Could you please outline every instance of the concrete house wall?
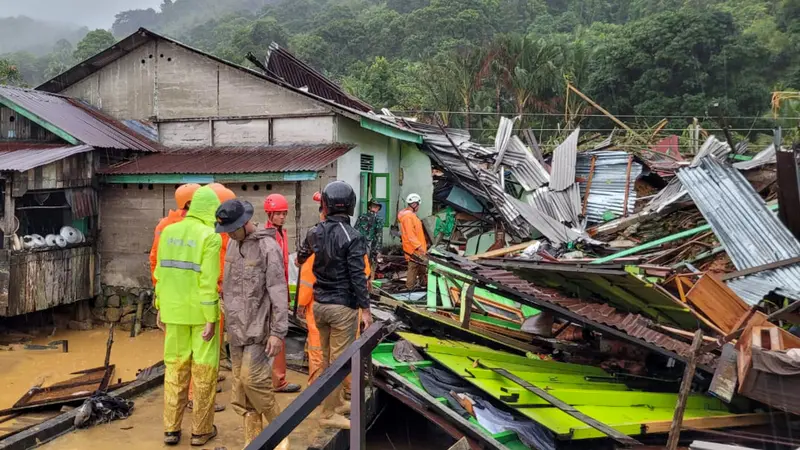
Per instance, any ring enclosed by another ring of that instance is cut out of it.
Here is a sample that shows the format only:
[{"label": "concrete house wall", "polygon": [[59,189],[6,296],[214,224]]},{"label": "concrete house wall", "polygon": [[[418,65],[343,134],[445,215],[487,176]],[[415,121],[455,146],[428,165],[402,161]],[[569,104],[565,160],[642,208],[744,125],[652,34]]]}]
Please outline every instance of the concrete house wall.
[{"label": "concrete house wall", "polygon": [[[166,146],[177,147],[314,144],[339,142],[357,144],[355,148],[340,158],[313,181],[256,183],[243,177],[241,182],[226,182],[240,197],[249,200],[255,206],[258,220],[264,223],[263,200],[271,191],[285,195],[292,209],[287,220],[290,250],[294,251],[298,241],[318,220],[318,205],[310,199],[331,180],[340,179],[352,184],[358,193],[360,182],[360,155],[365,152],[375,157],[375,172],[391,173],[391,196],[396,199],[400,191],[401,145],[398,140],[362,128],[358,122],[336,113],[327,105],[267,81],[247,71],[240,70],[167,41],[154,39],[63,90],[63,94],[81,99],[120,119],[148,120],[156,123],[160,141]],[[174,205],[174,184],[152,184],[143,181],[142,184],[106,185],[101,192],[100,244],[101,280],[105,285],[127,287],[150,287],[148,255],[155,225]],[[405,162],[411,170],[430,173],[430,164]],[[398,205],[394,200],[387,217],[393,224]],[[209,182],[184,175],[182,182]],[[384,240],[390,243],[387,227]]]}]

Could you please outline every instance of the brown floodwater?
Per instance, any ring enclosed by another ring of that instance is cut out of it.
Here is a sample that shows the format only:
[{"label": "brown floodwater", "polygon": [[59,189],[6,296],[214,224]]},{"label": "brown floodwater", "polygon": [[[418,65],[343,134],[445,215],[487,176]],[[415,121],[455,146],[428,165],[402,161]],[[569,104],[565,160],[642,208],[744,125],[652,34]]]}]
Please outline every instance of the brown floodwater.
[{"label": "brown floodwater", "polygon": [[[0,351],[0,379],[3,380],[4,389],[0,390],[0,409],[9,408],[33,386],[41,383],[46,386],[72,377],[71,373],[82,370],[102,366],[104,362],[108,332],[107,328],[99,328],[89,331],[58,331],[52,336],[47,336],[35,339],[32,343],[44,345],[52,341],[66,339],[69,343],[69,353],[63,353],[60,348],[56,350],[24,350],[19,346],[13,346],[18,350],[8,351]],[[163,333],[159,330],[147,330],[135,338],[129,338],[129,332],[116,329],[110,362],[116,366],[114,381],[119,378],[126,382],[135,379],[137,370],[147,367],[163,359]]]}]

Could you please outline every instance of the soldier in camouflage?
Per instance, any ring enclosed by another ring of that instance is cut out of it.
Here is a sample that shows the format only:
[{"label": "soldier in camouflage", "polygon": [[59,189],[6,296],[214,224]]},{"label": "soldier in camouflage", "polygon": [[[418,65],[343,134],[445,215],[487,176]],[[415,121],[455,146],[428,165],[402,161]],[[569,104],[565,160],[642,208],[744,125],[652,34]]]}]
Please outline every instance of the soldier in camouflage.
[{"label": "soldier in camouflage", "polygon": [[367,242],[367,253],[371,266],[375,267],[377,255],[381,252],[382,246],[383,231],[384,223],[382,218],[378,214],[382,208],[382,204],[370,199],[368,206],[368,211],[360,215],[357,221],[355,228],[360,234],[366,238]]}]

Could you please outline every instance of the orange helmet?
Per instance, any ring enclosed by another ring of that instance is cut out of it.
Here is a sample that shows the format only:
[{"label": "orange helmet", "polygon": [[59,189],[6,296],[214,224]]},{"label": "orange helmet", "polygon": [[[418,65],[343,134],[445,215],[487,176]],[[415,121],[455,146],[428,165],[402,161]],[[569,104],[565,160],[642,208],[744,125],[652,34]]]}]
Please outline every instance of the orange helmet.
[{"label": "orange helmet", "polygon": [[201,187],[199,184],[192,183],[188,184],[184,184],[178,187],[175,192],[175,196],[176,204],[178,209],[185,209],[188,203],[191,202],[192,198],[195,193]]},{"label": "orange helmet", "polygon": [[313,197],[313,201],[319,203],[321,203],[322,198],[321,194],[322,193],[318,191],[314,193]]},{"label": "orange helmet", "polygon": [[235,199],[236,197],[235,193],[231,190],[226,187],[222,184],[218,183],[212,183],[208,185],[216,194],[221,203],[224,203],[226,201]]},{"label": "orange helmet", "polygon": [[268,213],[288,211],[289,207],[287,199],[283,195],[279,194],[271,194],[266,197],[264,204],[264,210]]}]

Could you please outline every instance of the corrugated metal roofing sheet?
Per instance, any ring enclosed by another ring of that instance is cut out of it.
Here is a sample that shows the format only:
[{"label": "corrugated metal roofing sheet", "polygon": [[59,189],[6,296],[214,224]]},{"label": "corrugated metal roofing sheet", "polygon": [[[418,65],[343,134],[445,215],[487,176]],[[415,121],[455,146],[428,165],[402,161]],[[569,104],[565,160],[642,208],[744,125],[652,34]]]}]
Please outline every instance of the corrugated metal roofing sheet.
[{"label": "corrugated metal roofing sheet", "polygon": [[77,100],[44,92],[5,86],[0,86],[0,96],[67,133],[83,143],[94,147],[127,150],[150,151],[158,151],[158,144],[138,135],[121,123],[97,110]]},{"label": "corrugated metal roofing sheet", "polygon": [[306,88],[311,93],[335,102],[363,112],[370,112],[373,108],[368,104],[346,93],[342,88],[277,44],[272,43],[269,48],[267,68],[269,74],[286,82],[299,89]]},{"label": "corrugated metal roofing sheet", "polygon": [[316,171],[321,170],[352,149],[354,144],[329,144],[327,145],[306,145],[247,147],[208,147],[185,149],[174,149],[166,152],[143,156],[139,159],[106,169],[103,173],[107,175],[174,174],[223,174]]},{"label": "corrugated metal roofing sheet", "polygon": [[742,161],[732,164],[736,169],[745,171],[757,168],[769,164],[777,164],[776,148],[774,144],[772,144],[760,152],[752,159],[748,161]]},{"label": "corrugated metal roofing sheet", "polygon": [[34,148],[0,152],[0,171],[14,171],[23,172],[31,169],[49,164],[72,155],[88,152],[94,150],[93,147],[86,145],[52,148]]},{"label": "corrugated metal roofing sheet", "polygon": [[[607,212],[612,212],[617,218],[634,212],[637,195],[635,188],[635,182],[642,173],[644,167],[640,163],[632,160],[633,155],[623,151],[593,151],[582,153],[578,156],[576,175],[584,181],[580,181],[581,199],[585,196],[589,177],[591,176],[592,182],[587,202],[586,215],[589,222],[596,223],[605,222],[603,215]],[[629,178],[627,172],[629,161],[631,169]],[[627,188],[627,205],[623,205],[626,199],[626,186]],[[592,171],[592,159],[594,159],[594,165]]]},{"label": "corrugated metal roofing sheet", "polygon": [[575,183],[575,173],[578,144],[578,139],[580,128],[576,128],[554,151],[552,163],[552,168],[550,184],[551,189],[558,191],[564,190]]},{"label": "corrugated metal roofing sheet", "polygon": [[[623,332],[632,338],[640,340],[656,346],[668,352],[673,352],[685,361],[691,356],[690,345],[654,330],[649,326],[652,322],[648,319],[638,314],[634,314],[621,311],[607,304],[590,302],[565,295],[556,289],[536,285],[527,280],[523,280],[511,272],[502,269],[490,268],[473,263],[469,264],[456,260],[447,262],[456,264],[460,269],[477,276],[510,293],[514,293],[522,299],[526,296],[564,308],[590,322],[594,322],[612,327]],[[715,355],[707,353],[699,356],[699,365],[712,366],[715,361]],[[445,261],[436,260],[437,264]]]},{"label": "corrugated metal roofing sheet", "polygon": [[[680,170],[677,175],[719,240],[725,247],[727,253],[737,270],[749,269],[794,258],[800,256],[800,243],[780,221],[776,214],[769,210],[763,200],[739,171],[710,157],[705,157],[698,161],[697,166]],[[760,301],[753,294],[764,289],[753,290],[753,283],[764,282],[771,283],[773,288],[781,287],[800,292],[800,266],[794,265],[768,271],[760,272],[738,280],[732,280],[733,288],[746,296],[745,300],[752,304]]]}]

